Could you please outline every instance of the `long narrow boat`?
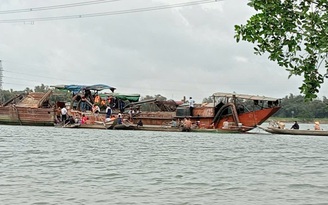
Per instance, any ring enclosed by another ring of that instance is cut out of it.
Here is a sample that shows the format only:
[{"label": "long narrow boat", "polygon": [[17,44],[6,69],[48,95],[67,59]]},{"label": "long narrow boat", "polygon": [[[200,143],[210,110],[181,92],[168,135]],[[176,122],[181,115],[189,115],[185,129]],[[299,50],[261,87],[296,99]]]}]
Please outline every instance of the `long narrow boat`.
[{"label": "long narrow boat", "polygon": [[259,126],[259,128],[267,132],[274,134],[292,135],[304,135],[321,136],[328,136],[328,131],[320,130],[306,130],[288,129],[282,129],[274,127],[265,127]]}]

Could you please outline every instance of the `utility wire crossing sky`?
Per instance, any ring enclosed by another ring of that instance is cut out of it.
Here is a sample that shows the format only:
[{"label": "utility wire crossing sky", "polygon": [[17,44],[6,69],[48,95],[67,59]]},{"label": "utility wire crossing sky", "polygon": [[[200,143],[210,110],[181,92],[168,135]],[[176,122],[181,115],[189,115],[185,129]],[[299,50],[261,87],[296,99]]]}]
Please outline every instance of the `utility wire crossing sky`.
[{"label": "utility wire crossing sky", "polygon": [[[294,76],[288,79],[288,72],[263,56],[256,56],[253,49],[254,45],[246,42],[236,43],[234,25],[244,24],[256,12],[247,5],[247,1],[233,0],[226,1],[204,0],[136,0],[132,1],[122,0],[93,1],[61,0],[33,1],[20,1],[2,0],[0,6],[0,58],[3,68],[3,89],[23,90],[27,87],[32,88],[38,85],[81,84],[107,84],[117,88],[116,93],[137,93],[143,96],[160,94],[170,99],[180,100],[184,96],[191,96],[198,102],[216,92],[231,92],[278,97],[284,97],[292,93],[298,95],[302,81],[301,77]],[[327,87],[324,83],[318,96],[324,96],[327,92]]]}]

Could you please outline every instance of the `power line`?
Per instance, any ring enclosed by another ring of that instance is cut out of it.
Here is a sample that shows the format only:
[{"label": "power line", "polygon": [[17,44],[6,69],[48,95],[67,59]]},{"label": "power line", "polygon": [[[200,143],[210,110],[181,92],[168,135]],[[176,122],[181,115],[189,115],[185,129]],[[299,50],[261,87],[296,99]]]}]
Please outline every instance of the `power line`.
[{"label": "power line", "polygon": [[85,18],[96,17],[113,15],[117,15],[134,13],[151,11],[168,9],[173,8],[183,7],[187,6],[198,5],[216,2],[219,1],[224,1],[222,0],[202,0],[198,1],[195,1],[166,5],[149,7],[141,8],[126,10],[108,12],[94,13],[89,14],[73,15],[66,16],[48,17],[31,18],[21,19],[16,19],[0,20],[0,23],[9,23],[30,22],[32,23],[36,21],[48,21],[61,20],[65,20],[79,18]]},{"label": "power line", "polygon": [[10,10],[0,11],[0,14],[7,14],[18,13],[29,12],[38,11],[49,10],[67,8],[74,7],[91,5],[96,4],[108,3],[110,2],[123,1],[121,0],[96,0],[92,1],[82,2],[77,3],[65,4],[49,6],[39,7],[32,8],[20,9]]},{"label": "power line", "polygon": [[[11,73],[21,74],[35,77],[38,77],[51,79],[60,80],[57,78],[55,78],[43,76],[37,75],[26,73],[15,72],[11,71],[3,70],[4,72]],[[8,77],[11,78],[15,78],[13,77]],[[7,77],[9,76],[4,76]]]},{"label": "power line", "polygon": [[[60,80],[61,82],[65,81],[63,82],[70,82],[73,80],[71,79],[56,78],[52,77],[44,76],[29,74],[27,73],[15,72],[11,71],[3,70],[4,72],[9,73],[19,74],[24,75],[31,76],[37,78],[47,79]],[[18,80],[29,81],[41,81],[39,80],[34,80],[23,78],[25,79],[21,78],[13,77],[3,75],[4,78],[9,78]],[[5,83],[3,84],[7,84],[9,83]],[[11,84],[10,82],[9,84]]]}]

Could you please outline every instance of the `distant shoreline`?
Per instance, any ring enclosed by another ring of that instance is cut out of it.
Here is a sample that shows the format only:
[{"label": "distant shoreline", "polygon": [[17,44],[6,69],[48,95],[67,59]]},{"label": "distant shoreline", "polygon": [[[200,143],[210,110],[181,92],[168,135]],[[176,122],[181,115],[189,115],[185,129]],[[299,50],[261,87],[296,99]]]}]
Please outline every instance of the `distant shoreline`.
[{"label": "distant shoreline", "polygon": [[303,123],[312,124],[317,121],[321,123],[322,124],[328,124],[328,118],[321,118],[309,119],[293,118],[285,118],[275,117],[271,117],[265,121],[268,121],[266,122],[275,121],[279,121],[287,123],[294,123],[292,122],[296,121],[300,123]]}]

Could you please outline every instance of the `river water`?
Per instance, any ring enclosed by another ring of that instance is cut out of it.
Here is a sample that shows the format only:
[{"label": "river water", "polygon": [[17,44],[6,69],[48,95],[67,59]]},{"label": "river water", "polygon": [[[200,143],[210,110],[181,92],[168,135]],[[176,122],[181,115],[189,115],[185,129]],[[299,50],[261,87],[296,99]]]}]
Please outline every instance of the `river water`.
[{"label": "river water", "polygon": [[104,205],[111,204],[133,205],[137,204],[208,205],[212,204],[235,205],[276,205],[280,204],[315,205],[328,205],[328,137],[310,136],[289,136],[268,134],[256,129],[250,134],[178,133],[142,131],[70,129],[48,127],[6,126],[0,125],[0,205],[29,204],[33,205],[66,204]]}]

